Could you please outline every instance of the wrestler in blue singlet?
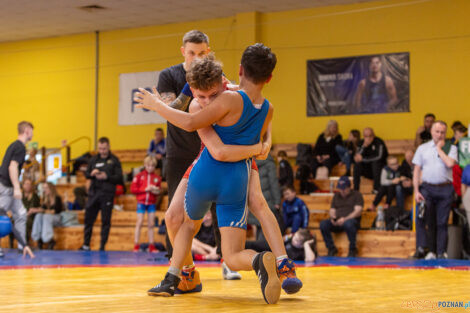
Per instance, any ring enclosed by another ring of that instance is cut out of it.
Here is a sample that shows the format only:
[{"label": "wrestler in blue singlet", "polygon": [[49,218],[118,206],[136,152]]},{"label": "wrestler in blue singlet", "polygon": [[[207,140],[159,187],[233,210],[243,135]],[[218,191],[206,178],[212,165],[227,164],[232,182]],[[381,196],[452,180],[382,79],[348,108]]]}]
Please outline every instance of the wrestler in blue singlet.
[{"label": "wrestler in blue singlet", "polygon": [[[234,162],[221,162],[214,159],[205,147],[189,176],[187,190],[185,196],[185,211],[192,220],[200,220],[207,212],[212,202],[216,202],[217,215],[219,227],[236,227],[246,229],[248,185],[251,168],[251,159]],[[243,111],[238,121],[234,125],[225,127],[214,125],[212,126],[225,145],[252,145],[260,142],[260,133],[269,110],[269,102],[265,99],[261,105],[254,105],[244,91],[237,91],[243,99]]]}]

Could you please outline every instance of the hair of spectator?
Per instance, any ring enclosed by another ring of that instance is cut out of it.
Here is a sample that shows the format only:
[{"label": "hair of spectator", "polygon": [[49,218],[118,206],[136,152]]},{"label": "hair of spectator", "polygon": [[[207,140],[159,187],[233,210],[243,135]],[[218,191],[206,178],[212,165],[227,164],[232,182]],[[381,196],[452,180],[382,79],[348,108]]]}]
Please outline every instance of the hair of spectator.
[{"label": "hair of spectator", "polygon": [[198,30],[190,30],[192,31],[188,31],[183,37],[183,46],[187,43],[192,43],[199,44],[204,43],[209,44],[209,37],[205,34],[202,32]]},{"label": "hair of spectator", "polygon": [[248,80],[249,80],[255,84],[259,84],[265,82],[270,78],[275,67],[277,62],[276,56],[269,47],[267,47],[261,43],[257,43],[247,47],[243,53],[241,61],[241,64],[244,70],[244,73]]},{"label": "hair of spectator", "polygon": [[281,157],[287,158],[287,153],[283,150],[281,150],[279,151],[277,156],[280,157]]},{"label": "hair of spectator", "polygon": [[295,192],[295,190],[294,186],[286,186],[282,188],[282,193],[283,193],[288,190],[289,190],[293,192]]},{"label": "hair of spectator", "polygon": [[299,234],[303,239],[302,241],[303,243],[313,238],[313,237],[309,230],[307,229],[300,229],[297,231]]},{"label": "hair of spectator", "polygon": [[[327,124],[327,126],[324,132],[324,134],[326,137],[335,136],[338,134],[338,124],[336,120],[329,120]],[[333,126],[336,125],[336,133],[333,134],[330,130],[332,126]]]},{"label": "hair of spectator", "polygon": [[437,124],[439,124],[447,128],[447,123],[441,120],[437,120],[431,125],[433,126]]},{"label": "hair of spectator", "polygon": [[353,136],[354,137],[358,140],[360,140],[361,136],[361,134],[359,130],[355,129],[351,130],[350,132]]},{"label": "hair of spectator", "polygon": [[109,145],[110,142],[108,137],[102,137],[98,139],[98,143],[104,144],[105,143]]},{"label": "hair of spectator", "polygon": [[452,123],[452,124],[451,128],[453,129],[459,126],[464,126],[461,121],[457,121],[459,120],[455,121]]},{"label": "hair of spectator", "polygon": [[424,118],[433,117],[431,118],[436,119],[435,115],[432,113],[428,113],[424,116]]},{"label": "hair of spectator", "polygon": [[145,165],[150,164],[155,166],[157,163],[157,161],[155,157],[150,155],[146,157],[145,156],[144,163]]},{"label": "hair of spectator", "polygon": [[206,55],[206,57],[194,60],[191,64],[190,68],[186,74],[186,78],[188,83],[192,88],[204,91],[208,91],[209,90],[218,84],[222,83],[222,79],[223,73],[222,64],[216,60],[213,54]]},{"label": "hair of spectator", "polygon": [[154,130],[157,131],[164,133],[162,132],[164,132],[162,128],[159,127]]},{"label": "hair of spectator", "polygon": [[28,127],[31,127],[29,128],[34,129],[33,124],[30,122],[26,121],[22,121],[18,124],[17,129],[18,127],[18,134],[20,135],[24,133]]}]

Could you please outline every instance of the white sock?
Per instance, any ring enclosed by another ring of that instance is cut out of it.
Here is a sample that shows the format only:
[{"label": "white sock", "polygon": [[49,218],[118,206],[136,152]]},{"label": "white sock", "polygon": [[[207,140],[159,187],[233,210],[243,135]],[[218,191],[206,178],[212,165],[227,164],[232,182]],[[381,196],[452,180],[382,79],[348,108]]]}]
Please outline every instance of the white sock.
[{"label": "white sock", "polygon": [[175,276],[179,277],[181,275],[181,271],[180,269],[173,266],[170,266],[168,270],[168,274],[169,273]]},{"label": "white sock", "polygon": [[288,256],[286,255],[282,255],[278,257],[276,257],[276,263],[278,267],[282,262],[283,260],[288,258]]}]

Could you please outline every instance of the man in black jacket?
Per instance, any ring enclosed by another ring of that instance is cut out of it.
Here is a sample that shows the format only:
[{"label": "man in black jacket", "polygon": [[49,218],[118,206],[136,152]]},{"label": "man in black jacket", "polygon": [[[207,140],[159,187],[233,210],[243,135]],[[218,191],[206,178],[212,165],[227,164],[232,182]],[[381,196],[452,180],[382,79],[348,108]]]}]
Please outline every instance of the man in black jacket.
[{"label": "man in black jacket", "polygon": [[363,132],[363,138],[358,144],[357,152],[354,157],[355,163],[353,176],[354,180],[354,189],[359,191],[360,177],[363,176],[374,180],[374,186],[373,186],[375,193],[380,189],[380,179],[381,171],[386,162],[388,151],[383,140],[378,137],[376,137],[372,128],[365,128]]},{"label": "man in black jacket", "polygon": [[85,209],[84,245],[79,249],[89,251],[90,249],[90,242],[94,223],[98,213],[101,209],[101,218],[102,222],[100,251],[104,251],[108,237],[111,224],[111,218],[116,188],[116,185],[122,182],[122,171],[121,164],[118,158],[110,152],[110,146],[108,137],[101,137],[98,141],[98,154],[91,159],[86,172],[88,192],[89,197]]}]

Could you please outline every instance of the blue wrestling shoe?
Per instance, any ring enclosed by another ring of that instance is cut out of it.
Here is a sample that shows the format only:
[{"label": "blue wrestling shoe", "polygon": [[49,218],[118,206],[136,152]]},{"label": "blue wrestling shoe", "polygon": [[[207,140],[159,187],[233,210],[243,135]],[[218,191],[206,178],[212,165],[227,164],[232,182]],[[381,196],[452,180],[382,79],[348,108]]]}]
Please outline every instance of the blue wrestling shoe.
[{"label": "blue wrestling shoe", "polygon": [[296,277],[295,266],[294,262],[286,257],[282,262],[277,269],[280,279],[282,285],[282,289],[288,294],[292,294],[297,293],[301,289],[303,285],[301,281]]}]

